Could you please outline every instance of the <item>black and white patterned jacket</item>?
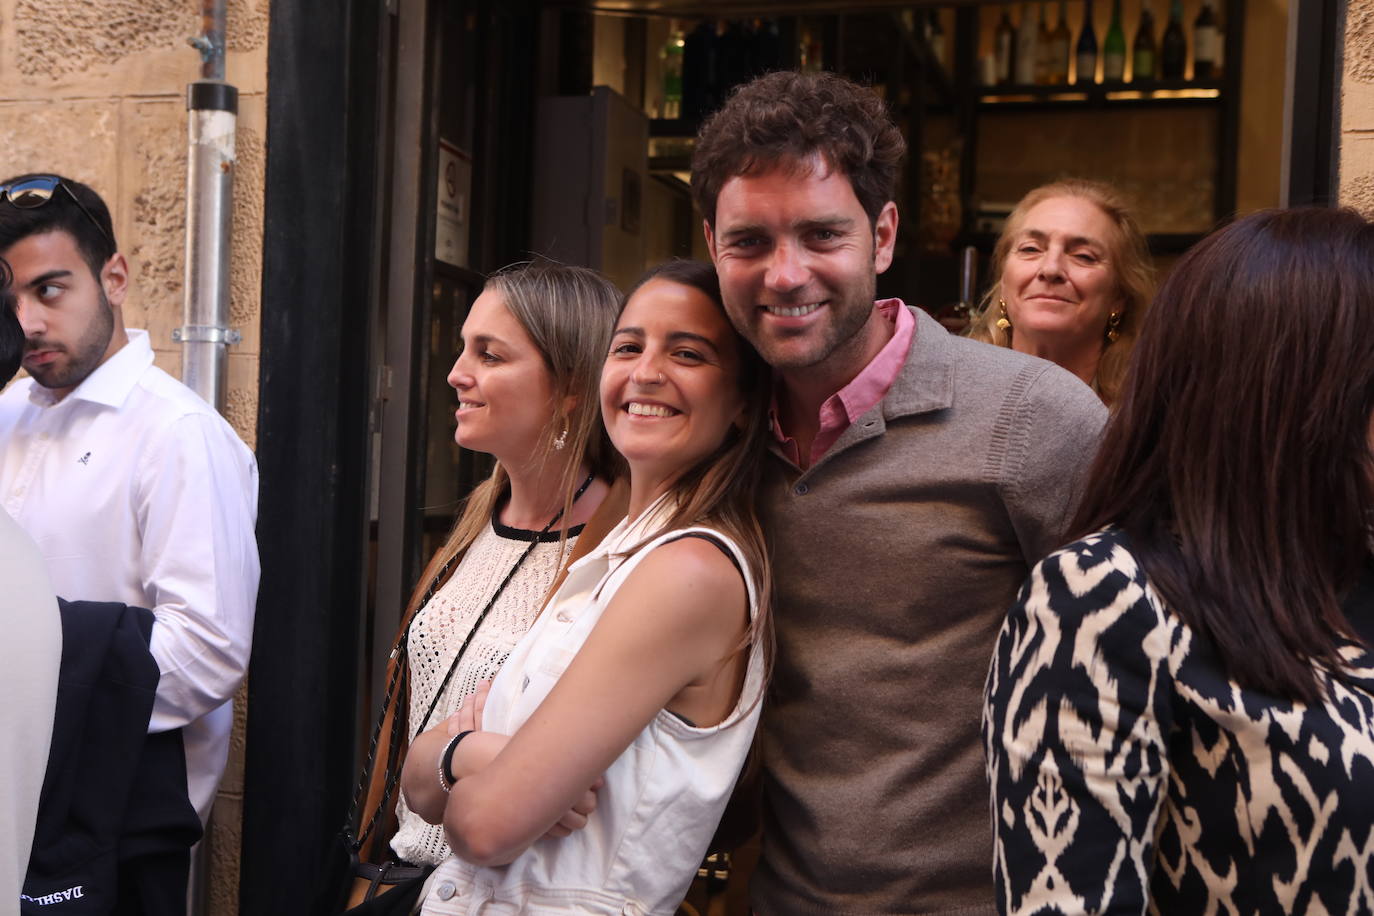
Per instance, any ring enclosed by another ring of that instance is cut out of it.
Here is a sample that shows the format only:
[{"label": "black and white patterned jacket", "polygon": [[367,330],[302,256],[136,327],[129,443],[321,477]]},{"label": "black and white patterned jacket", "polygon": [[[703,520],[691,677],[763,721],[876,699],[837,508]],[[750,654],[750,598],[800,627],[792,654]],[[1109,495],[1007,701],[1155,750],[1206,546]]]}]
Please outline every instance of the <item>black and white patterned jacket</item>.
[{"label": "black and white patterned jacket", "polygon": [[1374,913],[1374,654],[1354,643],[1344,647],[1347,682],[1319,670],[1325,702],[1310,707],[1248,690],[1228,679],[1211,649],[1154,591],[1119,530],[1109,529],[1050,555],[1035,568],[1004,625],[988,679],[983,733],[991,782],[998,903],[1003,913],[1323,914]]}]

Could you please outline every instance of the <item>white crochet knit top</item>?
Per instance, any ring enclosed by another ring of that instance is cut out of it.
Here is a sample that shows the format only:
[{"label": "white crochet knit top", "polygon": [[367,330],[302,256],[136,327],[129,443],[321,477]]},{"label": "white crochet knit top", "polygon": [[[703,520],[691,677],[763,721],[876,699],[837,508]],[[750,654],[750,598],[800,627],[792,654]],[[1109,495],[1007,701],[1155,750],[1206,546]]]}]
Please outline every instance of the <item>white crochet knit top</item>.
[{"label": "white crochet knit top", "polygon": [[[564,557],[557,530],[542,536],[538,532],[507,527],[494,518],[472,543],[448,580],[414,616],[410,631],[408,656],[411,670],[408,733],[410,739],[451,715],[480,682],[494,677],[514,647],[533,624]],[[430,825],[408,808],[403,797],[398,797],[397,810],[399,828],[390,846],[401,860],[417,864],[442,862],[451,855],[441,825]],[[428,723],[420,722],[471,627],[494,592],[533,540],[540,541],[506,587],[474,636]],[[569,553],[583,526],[571,528],[566,546]]]}]

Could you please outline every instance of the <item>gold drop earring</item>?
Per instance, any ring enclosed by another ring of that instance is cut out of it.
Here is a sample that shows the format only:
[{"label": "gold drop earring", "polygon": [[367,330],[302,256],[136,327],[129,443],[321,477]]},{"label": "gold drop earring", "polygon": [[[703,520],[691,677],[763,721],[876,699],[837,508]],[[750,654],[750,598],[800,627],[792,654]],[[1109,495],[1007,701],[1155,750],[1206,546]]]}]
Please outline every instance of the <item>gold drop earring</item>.
[{"label": "gold drop earring", "polygon": [[1108,343],[1114,343],[1120,338],[1120,326],[1122,319],[1122,312],[1112,312],[1109,317],[1106,329],[1106,338]]},{"label": "gold drop earring", "polygon": [[998,303],[1000,316],[995,323],[997,328],[1005,332],[1011,331],[1012,325],[1007,312],[1005,300],[999,297]]}]

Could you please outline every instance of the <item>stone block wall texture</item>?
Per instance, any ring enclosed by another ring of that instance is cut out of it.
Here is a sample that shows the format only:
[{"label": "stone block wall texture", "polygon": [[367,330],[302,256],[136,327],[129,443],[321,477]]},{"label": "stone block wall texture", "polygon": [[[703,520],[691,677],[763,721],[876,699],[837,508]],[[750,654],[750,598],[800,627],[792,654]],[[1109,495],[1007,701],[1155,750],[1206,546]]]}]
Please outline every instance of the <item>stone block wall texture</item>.
[{"label": "stone block wall texture", "polygon": [[[118,243],[132,265],[132,285],[124,313],[128,325],[149,329],[159,366],[179,377],[182,356],[170,333],[182,323],[187,142],[186,84],[200,77],[201,57],[186,41],[201,31],[200,2],[193,0],[0,0],[0,178],[30,170],[65,173],[96,188],[110,204]],[[228,0],[226,79],[240,91],[234,196],[230,324],[243,332],[243,343],[230,349],[225,416],[251,448],[256,442],[257,395],[266,115],[268,0]],[[207,912],[215,916],[238,914],[238,873],[243,784],[243,730],[245,703],[241,692],[229,764],[203,848],[208,857]]]},{"label": "stone block wall texture", "polygon": [[1357,208],[1367,217],[1374,218],[1374,0],[1349,0],[1346,15],[1343,73],[1341,83],[1340,115],[1341,119],[1339,193],[1340,203]]}]

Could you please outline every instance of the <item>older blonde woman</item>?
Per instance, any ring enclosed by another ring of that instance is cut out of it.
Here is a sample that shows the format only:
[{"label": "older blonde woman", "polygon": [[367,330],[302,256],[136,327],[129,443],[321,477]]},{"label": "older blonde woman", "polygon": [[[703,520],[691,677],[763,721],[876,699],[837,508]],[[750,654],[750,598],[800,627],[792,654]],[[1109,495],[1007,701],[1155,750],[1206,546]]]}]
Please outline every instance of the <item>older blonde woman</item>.
[{"label": "older blonde woman", "polygon": [[1109,406],[1115,401],[1153,289],[1152,270],[1142,232],[1119,194],[1107,184],[1079,179],[1067,179],[1038,187],[1024,196],[1010,215],[993,251],[992,274],[996,279],[983,298],[983,309],[968,331],[972,338],[1051,360],[1086,381]]}]

